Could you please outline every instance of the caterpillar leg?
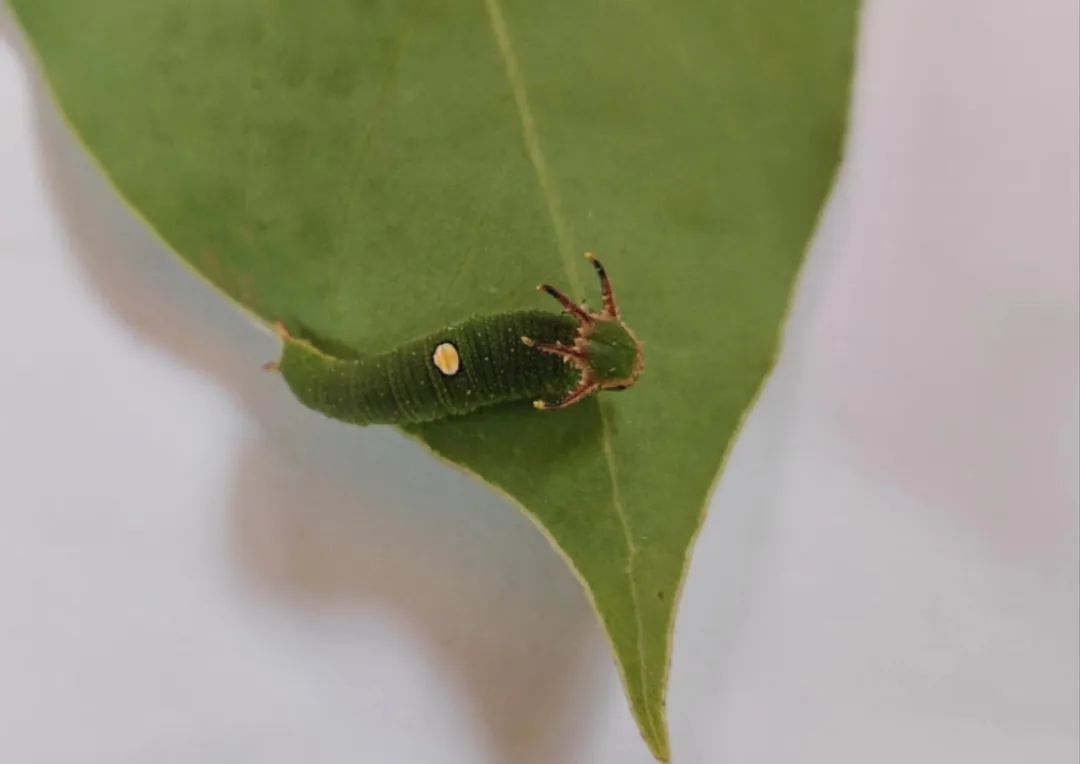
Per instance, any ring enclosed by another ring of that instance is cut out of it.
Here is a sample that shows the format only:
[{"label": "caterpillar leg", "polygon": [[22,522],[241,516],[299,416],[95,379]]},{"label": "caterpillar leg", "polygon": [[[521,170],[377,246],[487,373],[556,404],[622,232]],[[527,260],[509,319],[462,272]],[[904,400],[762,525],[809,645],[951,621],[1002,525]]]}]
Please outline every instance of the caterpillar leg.
[{"label": "caterpillar leg", "polygon": [[538,285],[538,290],[543,291],[557,300],[567,313],[573,316],[583,325],[592,325],[596,320],[584,309],[575,303],[559,290],[547,283]]},{"label": "caterpillar leg", "polygon": [[597,383],[583,380],[581,384],[560,401],[553,403],[548,403],[542,400],[538,400],[534,401],[534,407],[539,410],[545,410],[550,411],[564,409],[577,403],[591,396],[600,390],[600,385]]},{"label": "caterpillar leg", "polygon": [[620,318],[616,300],[611,282],[602,264],[591,252],[586,252],[585,256],[592,264],[600,280],[604,310],[604,314],[607,318],[616,319]]},{"label": "caterpillar leg", "polygon": [[587,357],[585,353],[570,347],[557,343],[545,343],[537,342],[529,337],[523,336],[520,341],[528,347],[533,348],[539,351],[558,356],[566,360],[574,360],[583,362],[587,361]]}]

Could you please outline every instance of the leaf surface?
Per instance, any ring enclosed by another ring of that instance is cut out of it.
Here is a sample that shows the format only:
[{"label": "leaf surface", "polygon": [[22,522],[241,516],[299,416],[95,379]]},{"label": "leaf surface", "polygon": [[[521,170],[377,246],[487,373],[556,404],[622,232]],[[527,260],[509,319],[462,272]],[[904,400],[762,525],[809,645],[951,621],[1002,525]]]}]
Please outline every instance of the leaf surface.
[{"label": "leaf surface", "polygon": [[552,415],[513,405],[410,429],[437,453],[505,491],[538,523],[580,577],[606,629],[642,736],[659,760],[670,757],[664,703],[675,610],[691,547],[726,449],[775,358],[782,324],[804,250],[840,157],[855,28],[855,0],[711,0],[325,0],[318,5],[284,0],[11,0],[66,115],[120,192],[176,252],[231,297],[264,320],[287,319],[363,353],[380,351],[475,314],[554,306],[533,287],[546,280],[596,304],[597,294],[583,250],[598,252],[613,277],[625,318],[646,345],[647,371],[637,386]]}]

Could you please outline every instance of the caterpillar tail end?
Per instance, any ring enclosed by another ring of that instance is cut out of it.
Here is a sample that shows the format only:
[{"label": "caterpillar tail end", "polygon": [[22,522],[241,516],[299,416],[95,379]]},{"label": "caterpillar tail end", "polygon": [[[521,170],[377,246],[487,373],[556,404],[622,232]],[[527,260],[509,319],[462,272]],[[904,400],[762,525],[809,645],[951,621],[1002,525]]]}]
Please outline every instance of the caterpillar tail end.
[{"label": "caterpillar tail end", "polygon": [[533,406],[536,410],[540,411],[544,411],[548,408],[547,404],[542,400],[537,399],[533,401]]},{"label": "caterpillar tail end", "polygon": [[533,339],[527,336],[521,336],[520,339],[523,344],[527,347],[534,347],[536,343]]},{"label": "caterpillar tail end", "polygon": [[[272,330],[275,335],[284,342],[290,340],[291,336],[283,321],[277,320],[272,323]],[[262,365],[263,370],[269,372],[280,372],[280,363],[277,361],[270,361]]]}]

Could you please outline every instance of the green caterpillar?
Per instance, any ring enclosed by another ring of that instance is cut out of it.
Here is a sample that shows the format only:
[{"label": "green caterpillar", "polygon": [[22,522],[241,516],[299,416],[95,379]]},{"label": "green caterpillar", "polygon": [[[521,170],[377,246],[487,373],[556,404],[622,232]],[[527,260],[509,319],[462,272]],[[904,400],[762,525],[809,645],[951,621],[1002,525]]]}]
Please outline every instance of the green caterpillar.
[{"label": "green caterpillar", "polygon": [[283,343],[281,359],[266,368],[280,370],[295,396],[308,407],[338,419],[362,425],[419,423],[465,414],[500,403],[531,399],[538,410],[556,410],[569,407],[602,390],[621,390],[633,386],[645,368],[642,346],[621,319],[611,283],[601,263],[587,252],[600,280],[604,309],[593,314],[547,283],[539,286],[561,304],[566,315],[533,310],[472,318],[384,353],[353,358],[333,356],[304,339],[291,336],[280,321],[274,326]]}]

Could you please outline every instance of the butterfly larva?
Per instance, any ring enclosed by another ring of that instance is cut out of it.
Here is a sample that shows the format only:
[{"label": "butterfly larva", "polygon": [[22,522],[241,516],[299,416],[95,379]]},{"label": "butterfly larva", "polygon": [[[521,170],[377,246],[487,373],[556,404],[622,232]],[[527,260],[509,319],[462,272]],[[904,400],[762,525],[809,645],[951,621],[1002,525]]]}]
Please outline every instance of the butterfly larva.
[{"label": "butterfly larva", "polygon": [[620,317],[612,287],[603,267],[591,254],[587,254],[600,279],[604,308],[595,314],[574,303],[561,292],[546,283],[539,286],[562,305],[565,315],[538,311],[521,311],[472,318],[383,353],[352,358],[331,355],[308,341],[290,335],[279,321],[275,327],[284,344],[281,359],[267,367],[279,369],[296,397],[307,406],[335,418],[363,425],[425,422],[468,413],[498,403],[531,399],[538,410],[559,410],[579,402],[602,390],[622,390],[634,384],[644,369],[643,348]]}]

